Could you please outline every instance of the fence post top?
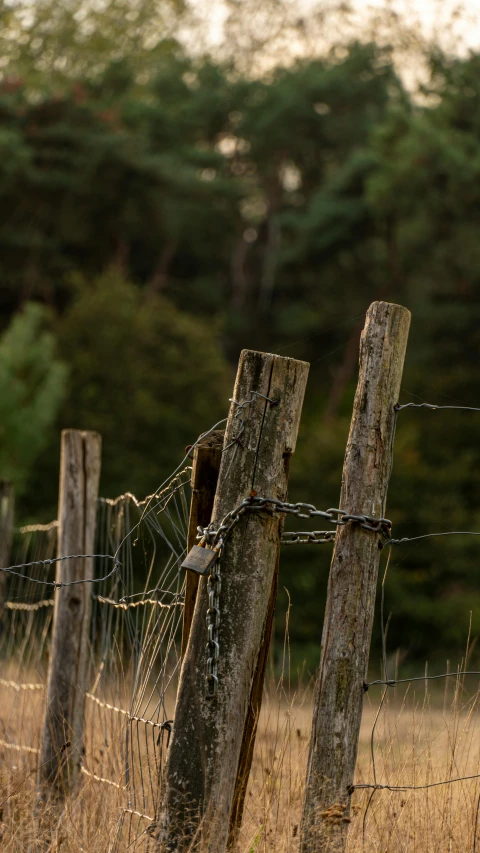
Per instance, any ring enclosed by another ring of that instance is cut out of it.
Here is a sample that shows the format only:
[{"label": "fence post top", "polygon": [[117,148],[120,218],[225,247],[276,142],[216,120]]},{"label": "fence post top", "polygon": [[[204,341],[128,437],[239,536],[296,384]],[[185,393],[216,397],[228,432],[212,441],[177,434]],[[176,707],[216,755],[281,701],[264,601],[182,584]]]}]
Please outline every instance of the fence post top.
[{"label": "fence post top", "polygon": [[101,435],[99,432],[91,430],[86,430],[71,428],[66,428],[61,431],[61,437],[78,434],[79,435],[86,438],[91,437],[96,440],[101,441]]},{"label": "fence post top", "polygon": [[283,361],[288,361],[306,365],[308,367],[310,367],[310,363],[302,360],[274,353],[260,351],[249,349],[242,349],[240,354],[239,363],[248,356],[257,356],[265,358],[269,358],[280,359]]},{"label": "fence post top", "polygon": [[411,316],[411,311],[406,307],[396,303],[392,303],[381,300],[379,300],[371,303],[368,308],[366,313],[368,314],[378,309],[394,309],[395,311],[399,311],[406,314],[410,320]]}]

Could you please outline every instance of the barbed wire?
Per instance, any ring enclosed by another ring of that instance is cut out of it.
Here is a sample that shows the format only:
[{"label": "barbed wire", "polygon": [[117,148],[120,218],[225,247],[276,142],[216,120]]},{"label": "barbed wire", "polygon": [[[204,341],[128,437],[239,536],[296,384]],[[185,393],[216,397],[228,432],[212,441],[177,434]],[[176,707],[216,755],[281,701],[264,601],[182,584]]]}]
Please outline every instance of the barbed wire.
[{"label": "barbed wire", "polygon": [[[386,645],[388,620],[385,624],[384,611],[385,584],[391,554],[390,550],[381,586],[380,616],[381,626],[382,657],[384,674],[384,678],[362,683],[365,694],[370,688],[378,685],[384,688],[374,720],[370,738],[370,749],[372,764],[373,782],[360,783],[352,785],[348,788],[348,794],[352,795],[356,790],[367,790],[371,791],[363,816],[363,847],[365,843],[365,837],[367,817],[376,792],[384,790],[394,792],[423,791],[460,782],[480,779],[480,774],[472,774],[420,784],[406,785],[395,785],[379,783],[377,777],[375,742],[375,734],[380,715],[389,689],[398,685],[442,680],[454,677],[458,679],[470,676],[480,677],[480,670],[460,670],[432,675],[415,676],[403,678],[389,678],[387,666],[387,649]],[[394,409],[394,418],[391,443],[391,461],[387,485],[388,489],[393,470],[393,448],[396,434],[399,412],[408,409],[424,409],[432,411],[443,410],[451,410],[480,413],[480,408],[456,405],[437,405],[423,402],[417,403],[395,404]],[[379,543],[381,547],[396,546],[428,539],[459,535],[480,536],[480,531],[442,531],[397,539],[391,538],[387,541]],[[480,797],[477,804],[474,838],[474,851],[476,848],[476,831],[480,802]]]},{"label": "barbed wire", "polygon": [[112,606],[113,608],[125,610],[142,606],[150,605],[166,609],[179,606],[183,606],[183,602],[174,601],[173,603],[167,603],[154,599],[148,598],[140,600],[141,601],[127,603],[122,600],[118,601],[100,596],[91,596],[101,604]]},{"label": "barbed wire", "polygon": [[[103,554],[78,554],[76,555],[67,555],[59,557],[33,561],[4,568],[0,568],[0,572],[6,573],[39,585],[50,586],[56,589],[80,584],[97,583],[101,583],[107,580],[117,572],[121,564],[115,556]],[[59,562],[75,559],[97,559],[114,560],[114,565],[113,570],[103,577],[99,578],[86,578],[67,582],[53,581],[48,581],[24,575],[16,571],[18,569],[27,568],[39,565],[50,566]]]},{"label": "barbed wire", "polygon": [[148,815],[127,807],[125,807],[120,810],[124,813],[128,813],[143,819],[145,819],[153,822],[154,818]]},{"label": "barbed wire", "polygon": [[45,599],[35,602],[28,602],[6,601],[2,605],[5,609],[13,611],[37,611],[43,608],[53,607],[55,602],[54,599]]},{"label": "barbed wire", "polygon": [[9,742],[2,739],[0,739],[0,748],[3,748],[15,751],[21,752],[25,752],[38,755],[40,753],[40,749],[25,745],[17,744],[13,742]]},{"label": "barbed wire", "polygon": [[106,784],[119,790],[125,791],[125,787],[116,782],[105,777],[99,776],[89,771],[83,764],[80,769],[81,773],[85,775],[95,781],[101,783]]},{"label": "barbed wire", "polygon": [[472,670],[464,670],[460,671],[453,671],[431,676],[425,675],[399,679],[377,680],[370,682],[364,682],[364,692],[367,692],[370,687],[381,685],[388,687],[393,687],[399,684],[406,683],[430,681],[453,677],[470,676],[480,676],[480,671]]},{"label": "barbed wire", "polygon": [[393,785],[387,784],[361,783],[351,786],[348,793],[353,793],[354,790],[366,789],[370,789],[374,791],[381,790],[398,791],[402,792],[423,790],[464,781],[467,781],[475,779],[480,779],[480,774],[465,775],[467,776],[456,777],[451,779],[416,785]]},{"label": "barbed wire", "polygon": [[164,730],[171,734],[173,724],[174,720],[168,720],[162,723],[155,722],[149,719],[137,716],[119,707],[115,706],[100,699],[92,694],[87,692],[85,696],[100,707],[124,716],[130,721],[138,722],[156,728]]},{"label": "barbed wire", "polygon": [[0,678],[0,686],[7,688],[10,688],[18,692],[26,690],[44,690],[44,685],[40,683],[21,683],[11,680]]},{"label": "barbed wire", "polygon": [[[141,512],[140,520],[132,526],[127,524],[127,533],[116,541],[113,555],[107,553],[70,555],[21,563],[0,570],[30,582],[57,588],[83,583],[104,583],[118,573],[122,563],[118,558],[122,548],[143,523],[147,530],[157,514],[164,512],[169,503],[189,483],[191,471],[190,465],[179,472],[182,462],[167,485],[141,501],[128,492],[113,499],[99,498],[99,506],[113,511],[129,503]],[[217,531],[210,526],[200,531],[210,547],[214,547],[219,535],[225,535],[230,524],[235,523],[243,512],[275,512],[304,519],[321,518],[337,528],[347,524],[354,524],[368,531],[378,534],[381,547],[392,546],[435,537],[458,535],[480,535],[477,531],[448,531],[398,539],[391,538],[392,523],[387,518],[351,513],[339,508],[320,510],[311,504],[301,502],[291,503],[252,494],[224,518]],[[376,685],[384,687],[382,699],[372,732],[372,749],[374,781],[352,786],[351,790],[370,789],[373,796],[377,790],[399,791],[420,790],[480,778],[480,773],[419,785],[389,785],[378,782],[375,761],[374,736],[376,723],[388,689],[398,684],[467,676],[480,676],[480,671],[470,670],[398,679],[389,679],[386,667],[386,633],[383,616],[383,600],[382,596],[382,652],[384,656],[384,678],[364,683],[365,692]],[[69,559],[90,559],[113,561],[113,569],[102,577],[66,582],[49,581],[20,574],[17,570],[37,566],[49,567],[60,561]],[[128,593],[119,598],[115,587],[115,596],[92,595],[92,599],[119,612],[135,612],[149,605],[169,614],[183,604],[182,594],[159,586],[140,593]],[[128,711],[115,704],[104,701],[90,693],[84,695],[99,707],[119,715],[132,723],[166,731],[169,738],[174,721],[168,720],[162,723]],[[335,541],[336,530],[282,532],[281,544],[326,544]],[[241,440],[245,427],[242,417],[242,411],[258,397],[273,406],[279,402],[254,392],[242,403],[230,400],[236,407],[240,430],[236,438],[223,448],[223,453],[234,446],[241,447]],[[147,686],[155,657],[154,631],[140,654],[150,657],[138,699],[144,700],[144,707],[148,708]],[[395,406],[392,446],[399,412],[405,409],[428,409],[434,411],[444,409],[480,412],[480,408],[409,403]],[[53,598],[37,602],[4,602],[3,607],[13,610],[39,610],[53,605]],[[94,774],[82,767],[82,772],[99,782],[112,785],[122,790],[128,787],[130,768],[127,760],[126,786],[122,786],[104,776]],[[19,529],[19,533],[30,534],[50,531],[58,527],[57,521],[46,525],[28,525]],[[31,685],[0,679],[0,685],[10,687],[15,691],[41,689],[43,685]],[[38,749],[0,740],[0,746],[10,749],[38,754]],[[153,821],[145,812],[130,807],[122,809],[122,813]],[[188,452],[223,422],[225,418],[197,440]],[[157,594],[172,596],[168,603],[154,599]],[[153,643],[151,652],[146,646]]]},{"label": "barbed wire", "polygon": [[[190,486],[191,469],[188,465],[154,501],[149,497],[142,501],[128,492],[114,499],[98,499],[96,545],[91,554],[62,555],[61,559],[89,559],[95,562],[92,579],[82,579],[81,583],[93,581],[91,631],[89,649],[89,680],[94,679],[99,694],[86,697],[85,732],[86,761],[82,772],[95,784],[113,785],[120,793],[127,792],[125,826],[111,850],[123,849],[122,839],[128,837],[128,847],[135,846],[141,833],[136,823],[152,819],[161,767],[174,723],[164,711],[167,691],[177,675],[179,658],[178,633],[184,600],[184,575],[178,571],[179,560],[185,550],[188,521],[187,493]],[[35,587],[49,590],[72,584],[54,580],[57,523],[46,525],[29,525],[16,530],[14,542],[17,558],[4,574],[10,579],[0,609],[4,616],[0,638],[2,659],[11,661],[16,670],[44,672],[54,598],[36,600]],[[29,724],[22,737],[20,703],[30,708],[29,686],[7,676],[0,681],[6,715],[14,721],[8,738],[0,742],[12,754],[24,752],[37,756],[36,743],[40,735],[41,713],[28,718]],[[133,551],[133,537],[124,535],[133,529],[141,514],[143,518],[137,539],[139,546]],[[37,690],[42,704],[44,685],[33,685],[31,690]],[[141,576],[145,587],[141,592],[136,591]]]},{"label": "barbed wire", "polygon": [[159,593],[163,595],[170,595],[174,599],[177,604],[183,605],[184,601],[184,593],[180,593],[170,590],[157,587],[149,590],[145,593],[134,593],[127,595],[121,597],[116,603],[122,604],[140,596],[145,594],[151,597],[154,593]]},{"label": "barbed wire", "polygon": [[54,520],[45,524],[40,523],[36,524],[25,525],[19,528],[15,528],[14,531],[15,533],[19,533],[23,535],[31,533],[44,532],[48,532],[54,529],[58,528],[58,520]]},{"label": "barbed wire", "polygon": [[480,412],[480,407],[472,407],[460,405],[438,405],[425,402],[419,403],[411,403],[402,404],[398,403],[394,406],[394,410],[397,412],[407,409],[426,409],[434,411],[439,410],[454,410],[476,412]]}]

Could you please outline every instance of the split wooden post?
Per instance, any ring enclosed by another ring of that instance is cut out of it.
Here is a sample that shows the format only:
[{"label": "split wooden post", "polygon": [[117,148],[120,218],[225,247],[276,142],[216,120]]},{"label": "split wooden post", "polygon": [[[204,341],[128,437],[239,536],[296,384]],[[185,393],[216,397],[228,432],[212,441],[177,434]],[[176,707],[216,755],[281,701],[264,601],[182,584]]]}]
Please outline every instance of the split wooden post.
[{"label": "split wooden post", "polygon": [[[338,527],[330,572],[322,639],[321,661],[316,683],[314,711],[301,832],[301,853],[323,853],[343,850],[347,831],[351,789],[354,779],[365,682],[367,675],[380,553],[379,534],[363,529],[353,523]],[[360,344],[360,370],[343,471],[340,507],[351,514],[366,514],[376,517],[384,516],[393,447],[394,407],[398,400],[410,322],[410,311],[400,306],[376,301],[369,308]]]},{"label": "split wooden post", "polygon": [[[13,538],[14,522],[14,486],[10,481],[4,480],[0,480],[0,568],[7,568],[10,564],[10,556]],[[0,572],[0,617],[3,611],[6,595],[7,576],[5,572]]]},{"label": "split wooden post", "polygon": [[[157,842],[160,850],[187,851],[201,839],[205,853],[223,853],[226,848],[242,745],[254,688],[258,688],[256,676],[271,626],[272,589],[275,585],[282,520],[280,514],[263,511],[245,513],[229,535],[221,567],[218,690],[216,698],[206,699],[207,578],[201,577],[189,642],[181,671],[173,733],[162,781],[157,821]],[[213,514],[213,527],[218,527],[226,515],[252,494],[285,500],[287,492],[288,460],[295,447],[309,365],[297,360],[246,350],[241,355],[227,427]]]},{"label": "split wooden post", "polygon": [[[59,588],[55,593],[52,641],[48,676],[46,704],[42,735],[38,776],[38,799],[43,801],[52,797],[61,800],[73,787],[78,778],[83,754],[84,696],[87,671],[87,657],[91,610],[91,583],[81,583]],[[96,513],[101,461],[101,437],[97,433],[77,430],[63,430],[61,440],[57,556],[94,554]],[[77,558],[59,561],[56,565],[56,582],[65,584],[93,577],[94,563],[92,559]],[[62,746],[68,741],[71,745],[62,752]]]},{"label": "split wooden post", "polygon": [[[187,552],[196,544],[198,526],[206,527],[210,523],[213,507],[222,453],[224,431],[216,430],[200,440],[194,449],[191,483],[192,487],[192,493],[187,540]],[[181,656],[183,660],[187,646],[193,616],[199,581],[199,574],[187,569],[183,621]]]}]

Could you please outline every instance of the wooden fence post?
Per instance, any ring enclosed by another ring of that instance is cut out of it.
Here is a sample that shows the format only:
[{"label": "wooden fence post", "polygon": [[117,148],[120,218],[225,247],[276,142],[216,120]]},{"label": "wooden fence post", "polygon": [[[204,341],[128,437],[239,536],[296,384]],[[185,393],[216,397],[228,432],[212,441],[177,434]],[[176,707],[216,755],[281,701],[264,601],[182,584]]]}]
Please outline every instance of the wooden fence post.
[{"label": "wooden fence post", "polygon": [[[77,584],[56,589],[46,704],[42,735],[38,776],[38,801],[43,801],[52,796],[61,799],[74,787],[81,765],[83,750],[84,697],[91,609],[92,584]],[[94,554],[96,513],[101,461],[101,438],[97,433],[77,430],[63,430],[61,440],[61,450],[58,519],[58,556]],[[68,583],[93,577],[94,565],[91,559],[68,559],[56,563],[56,582]],[[66,741],[71,744],[67,750],[60,752]]]},{"label": "wooden fence post", "polygon": [[[349,791],[354,779],[364,691],[363,686],[367,673],[380,554],[379,535],[353,524],[338,527],[330,572],[322,639],[321,661],[316,683],[314,711],[301,832],[301,853],[323,853],[343,850],[346,838],[350,800]],[[360,345],[360,370],[343,471],[340,507],[350,513],[380,517],[384,515],[391,461],[394,423],[394,406],[398,401],[410,322],[410,312],[403,307],[376,301],[369,307]]]},{"label": "wooden fence post", "polygon": [[[12,483],[6,480],[0,480],[0,567],[4,568],[10,566],[10,556],[13,538],[14,520],[14,488]],[[3,611],[6,594],[7,574],[0,571],[0,617]]]},{"label": "wooden fence post", "polygon": [[[204,853],[223,853],[226,847],[242,746],[253,690],[259,692],[256,678],[271,625],[272,589],[275,585],[280,543],[281,517],[268,511],[246,512],[230,533],[222,561],[222,585],[220,599],[218,693],[215,698],[206,699],[207,577],[201,577],[188,646],[181,671],[173,733],[161,786],[160,803],[156,818],[158,849],[182,852],[193,848],[201,837]],[[227,427],[213,514],[213,527],[217,527],[227,514],[252,494],[286,500],[288,460],[295,447],[308,371],[306,362],[246,350],[241,355]]]},{"label": "wooden fence post", "polygon": [[[187,540],[187,552],[196,544],[198,526],[206,527],[211,519],[222,453],[224,431],[216,430],[200,440],[194,449],[191,483],[192,487],[192,493]],[[183,622],[181,653],[182,660],[187,647],[193,616],[199,581],[199,574],[187,569]]]}]

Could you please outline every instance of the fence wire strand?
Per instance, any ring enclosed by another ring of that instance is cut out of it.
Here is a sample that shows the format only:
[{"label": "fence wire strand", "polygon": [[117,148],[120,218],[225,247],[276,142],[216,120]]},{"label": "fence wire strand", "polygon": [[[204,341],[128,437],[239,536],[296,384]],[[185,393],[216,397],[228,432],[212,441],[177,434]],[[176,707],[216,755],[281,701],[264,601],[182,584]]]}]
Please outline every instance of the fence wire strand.
[{"label": "fence wire strand", "polygon": [[[92,610],[86,702],[85,753],[82,769],[83,776],[124,798],[110,853],[134,848],[145,841],[144,820],[152,822],[158,806],[159,782],[171,731],[179,664],[185,574],[179,569],[185,556],[189,513],[191,468],[185,464],[196,441],[169,481],[142,501],[128,492],[116,498],[98,500],[96,554],[56,556],[58,523],[27,525],[15,531],[12,565],[1,570],[7,577],[6,598],[0,605],[0,651],[5,677],[1,677],[3,738],[0,749],[38,756],[42,705],[48,665],[48,642],[51,631],[54,599],[45,597],[45,588],[90,583]],[[390,546],[381,588],[380,610],[383,678],[363,683],[365,693],[375,686],[384,688],[371,730],[370,747],[373,780],[356,783],[350,791],[369,791],[363,818],[363,841],[376,792],[414,792],[480,779],[480,773],[417,784],[392,784],[379,778],[376,753],[376,731],[392,686],[480,675],[480,671],[468,670],[407,678],[389,678],[387,648],[388,623],[384,611],[386,581],[393,547],[430,538],[460,535],[480,536],[478,531],[445,531],[382,541],[382,547]],[[376,533],[380,532],[369,525],[391,522],[354,516],[337,509],[322,512],[307,504],[292,504],[287,511],[271,502],[260,511],[289,512],[301,518],[321,517],[334,524],[357,523]],[[94,559],[93,578],[63,584],[54,577],[55,565],[63,559]],[[449,410],[480,412],[480,408],[422,403],[395,405],[390,480],[393,470],[393,449],[399,412],[406,409]],[[335,531],[285,532],[283,544],[334,542]],[[244,431],[243,410],[255,400],[253,395],[241,404],[232,400],[239,429],[236,439],[223,448],[236,454]],[[32,735],[29,745],[21,742],[24,731]],[[203,438],[222,424],[221,420]],[[264,398],[271,406],[277,402]],[[476,824],[480,807],[479,795]]]},{"label": "fence wire strand", "polygon": [[[362,848],[365,849],[369,815],[377,792],[403,793],[425,791],[480,779],[480,773],[450,776],[450,778],[410,784],[393,784],[387,781],[379,781],[377,762],[376,732],[382,712],[386,707],[389,690],[399,685],[408,685],[424,682],[426,687],[428,683],[455,678],[458,686],[465,677],[480,677],[480,671],[463,668],[438,674],[407,677],[390,677],[388,671],[387,636],[390,616],[385,621],[385,588],[393,547],[423,540],[455,536],[480,536],[479,531],[440,531],[442,532],[420,534],[412,537],[392,538],[382,543],[382,547],[390,547],[381,584],[380,597],[380,615],[382,678],[364,682],[364,694],[377,685],[383,689],[378,706],[374,716],[370,737],[370,756],[373,778],[371,782],[359,782],[351,786],[348,792],[362,791],[369,792],[363,813],[362,824]],[[391,448],[391,463],[388,481],[389,485],[393,470],[393,449],[398,423],[398,416],[401,411],[408,409],[422,409],[433,411],[448,410],[479,413],[480,408],[476,407],[449,405],[436,405],[422,402],[418,403],[397,404],[394,408],[394,421]],[[480,808],[480,793],[477,798],[473,834],[473,852],[477,850],[477,832]]]},{"label": "fence wire strand", "polygon": [[[179,467],[177,474],[160,491],[142,501],[128,493],[114,499],[98,499],[96,545],[93,576],[90,580],[92,610],[85,712],[85,752],[81,769],[84,779],[105,789],[105,807],[108,811],[111,796],[124,798],[111,852],[134,848],[145,840],[145,822],[156,811],[160,776],[172,727],[176,682],[178,676],[184,591],[184,572],[179,569],[185,554],[189,512],[191,467]],[[58,524],[54,522],[44,525],[27,525],[15,531],[12,565],[2,571],[7,580],[0,616],[0,657],[2,661],[1,696],[3,736],[0,747],[28,761],[38,757],[54,599],[45,598],[44,589],[61,587],[55,577],[55,565],[62,559],[87,558],[87,554],[56,557]]]}]

